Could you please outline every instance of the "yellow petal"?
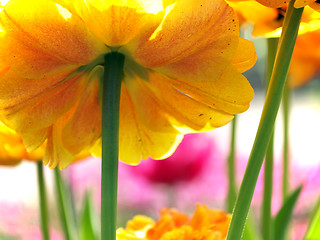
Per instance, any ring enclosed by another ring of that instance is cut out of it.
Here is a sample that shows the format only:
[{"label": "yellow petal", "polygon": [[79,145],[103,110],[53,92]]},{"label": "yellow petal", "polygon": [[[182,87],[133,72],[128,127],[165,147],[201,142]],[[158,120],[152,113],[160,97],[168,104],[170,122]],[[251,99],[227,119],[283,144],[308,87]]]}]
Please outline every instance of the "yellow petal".
[{"label": "yellow petal", "polygon": [[[0,78],[0,110],[2,121],[12,128],[21,133],[41,130],[51,125],[71,107],[79,98],[84,87],[86,75],[76,74],[68,79],[70,73],[37,80],[24,79],[9,71],[8,74]],[[13,92],[8,92],[8,89],[13,89],[16,88]],[[10,88],[6,88],[6,86],[10,86]],[[36,88],[40,85],[40,89]],[[14,95],[19,93],[19,95]]]},{"label": "yellow petal", "polygon": [[62,146],[62,141],[60,133],[61,130],[58,122],[55,126],[54,124],[49,130],[45,155],[43,160],[44,164],[48,165],[51,169],[55,168],[59,163],[59,169],[61,170],[65,168],[71,163],[74,158],[75,157]]},{"label": "yellow petal", "polygon": [[140,120],[135,111],[134,106],[129,96],[128,91],[123,83],[121,95],[120,112],[119,146],[119,154],[120,160],[129,164],[137,165],[142,159],[146,159],[149,157],[156,159],[164,158],[173,153],[175,149],[182,140],[182,136],[175,133],[167,133],[155,132],[150,129],[143,124]]},{"label": "yellow petal", "polygon": [[71,118],[63,129],[62,136],[63,146],[69,151],[73,153],[78,153],[84,149],[86,149],[93,145],[100,135],[101,133],[101,113],[99,101],[99,88],[100,80],[103,75],[103,67],[99,66],[92,70],[88,77],[87,84],[82,94],[79,102],[77,108],[73,114]]},{"label": "yellow petal", "polygon": [[233,57],[231,61],[231,64],[240,72],[244,72],[254,66],[255,63],[257,59],[257,55],[255,51],[254,43],[251,41],[241,38],[240,39],[239,44],[234,56]]},{"label": "yellow petal", "polygon": [[225,70],[222,74],[220,78],[214,81],[185,81],[182,79],[170,79],[170,81],[163,79],[168,84],[175,86],[175,88],[194,99],[216,110],[231,114],[237,114],[245,111],[248,109],[250,101],[252,100],[254,93],[252,88],[246,78],[241,74],[230,64]]},{"label": "yellow petal", "polygon": [[[171,122],[180,129],[186,127],[194,131],[211,130],[217,127],[223,126],[233,119],[233,116],[229,114],[219,110],[213,108],[209,105],[207,105],[194,99],[189,94],[184,94],[182,90],[178,88],[175,88],[170,79],[153,72],[149,73],[149,81],[144,83],[145,86],[148,87],[149,92],[152,92],[157,98],[159,102],[161,102],[163,109],[169,114]],[[132,90],[128,87],[129,92]],[[188,132],[182,132],[187,134]]]},{"label": "yellow petal", "polygon": [[74,68],[74,65],[84,65],[89,63],[102,54],[108,51],[106,47],[88,30],[79,17],[70,13],[68,10],[50,0],[32,0],[28,1],[20,0],[16,0],[8,3],[5,8],[0,14],[0,22],[2,29],[0,36],[1,43],[0,48],[0,55],[2,59],[6,59],[6,64],[12,67],[26,78],[41,78],[49,74],[63,71],[67,69]]},{"label": "yellow petal", "polygon": [[203,51],[207,48],[212,49],[217,49],[213,56],[222,56],[227,59],[231,59],[236,48],[239,34],[237,18],[233,10],[223,0],[214,0],[216,1],[206,0],[201,1],[195,0],[178,1],[174,4],[167,7],[166,11],[166,15],[160,26],[156,29],[145,29],[144,34],[127,46],[128,52],[132,53],[133,58],[145,67],[152,68],[163,66],[183,59],[199,51]]},{"label": "yellow petal", "polygon": [[162,1],[158,0],[151,1],[149,0],[112,0],[108,1],[102,0],[89,0],[85,1],[81,0],[75,0],[75,9],[87,25],[90,30],[104,42],[107,46],[119,46],[127,43],[136,36],[146,23],[157,14],[163,10]]},{"label": "yellow petal", "polygon": [[178,132],[172,125],[170,121],[171,116],[165,111],[165,107],[163,103],[159,101],[149,88],[146,80],[141,79],[138,75],[135,74],[130,76],[127,75],[124,80],[127,89],[135,109],[137,115],[143,124],[152,130],[157,132],[178,133]]}]

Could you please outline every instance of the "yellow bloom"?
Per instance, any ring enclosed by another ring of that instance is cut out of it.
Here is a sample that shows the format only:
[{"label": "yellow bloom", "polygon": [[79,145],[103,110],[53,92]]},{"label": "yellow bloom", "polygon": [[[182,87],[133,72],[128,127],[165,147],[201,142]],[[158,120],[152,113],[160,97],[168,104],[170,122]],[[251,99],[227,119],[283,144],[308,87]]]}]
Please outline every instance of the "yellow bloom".
[{"label": "yellow bloom", "polygon": [[103,56],[112,51],[117,51],[125,55],[124,77],[121,95],[120,112],[120,160],[132,164],[138,164],[140,160],[148,158],[161,159],[172,153],[181,140],[183,134],[196,131],[207,131],[226,124],[233,118],[233,114],[241,113],[248,108],[253,96],[253,91],[249,83],[241,73],[252,67],[256,59],[253,43],[239,37],[238,20],[232,9],[222,0],[181,0],[177,1],[147,0],[116,0],[112,1],[94,0],[13,0],[8,3],[0,14],[0,63],[0,120],[21,134],[28,149],[32,150],[40,146],[47,138],[47,149],[44,161],[52,168],[59,164],[60,168],[66,167],[72,160],[74,155],[84,149],[90,149],[99,141],[101,130],[100,89],[100,80],[103,74]]},{"label": "yellow bloom", "polygon": [[[243,22],[247,22],[254,25],[252,35],[256,37],[261,36],[271,38],[280,37],[281,32],[285,14],[286,13],[287,5],[280,8],[270,8],[262,5],[257,2],[252,0],[246,1],[236,1],[230,0],[229,2],[230,6],[234,8],[238,15],[240,19],[243,19]],[[299,30],[299,35],[307,32],[314,31],[320,29],[320,14],[311,8],[307,6],[303,13]]]},{"label": "yellow bloom", "polygon": [[194,214],[191,219],[185,214],[181,213],[174,209],[162,209],[160,219],[156,222],[149,218],[144,216],[137,216],[128,222],[125,229],[121,228],[117,230],[117,240],[195,240],[222,240],[226,237],[231,217],[232,216],[222,211],[209,209],[206,206],[198,205]]},{"label": "yellow bloom", "polygon": [[0,122],[0,165],[13,165],[17,164],[22,160],[40,161],[43,157],[44,153],[44,149],[43,147],[39,148],[33,152],[29,153],[27,151],[23,143],[21,138],[17,133]]}]

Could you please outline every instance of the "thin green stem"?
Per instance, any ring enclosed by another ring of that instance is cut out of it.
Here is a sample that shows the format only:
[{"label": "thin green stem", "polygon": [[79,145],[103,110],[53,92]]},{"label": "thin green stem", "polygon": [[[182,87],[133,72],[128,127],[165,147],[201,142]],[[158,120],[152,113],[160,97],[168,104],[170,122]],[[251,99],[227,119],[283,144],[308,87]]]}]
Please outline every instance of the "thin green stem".
[{"label": "thin green stem", "polygon": [[117,202],[118,169],[119,134],[119,118],[120,100],[121,84],[123,76],[124,55],[116,52],[111,52],[105,56],[105,70],[103,83],[102,108],[102,166],[101,189],[101,239],[106,240],[115,240],[116,238]]},{"label": "thin green stem", "polygon": [[[273,235],[272,231],[272,223],[271,210],[272,202],[273,180],[273,169],[274,161],[273,156],[274,140],[273,142],[274,136],[273,132],[267,149],[265,161],[264,172],[264,190],[262,204],[261,220],[263,240],[272,240]],[[278,42],[278,38],[268,38],[267,41],[268,54],[267,59],[267,76],[266,87],[270,86],[269,85],[277,50]]]},{"label": "thin green stem", "polygon": [[253,194],[258,177],[272,132],[279,107],[287,73],[296,39],[303,8],[295,9],[293,5],[295,1],[291,1],[288,7],[284,22],[282,35],[280,39],[279,46],[271,79],[259,125],[255,140],[249,159],[248,163],[242,182],[231,220],[227,240],[236,240],[241,239],[246,220],[252,199]]},{"label": "thin green stem", "polygon": [[283,109],[283,119],[284,127],[283,131],[284,137],[283,142],[284,140],[283,147],[284,147],[283,152],[283,172],[282,187],[283,185],[282,194],[283,201],[284,203],[288,195],[289,187],[289,177],[290,179],[289,172],[290,167],[289,150],[289,123],[290,103],[290,93],[291,91],[287,83],[284,90],[284,91],[282,103]]},{"label": "thin green stem", "polygon": [[37,168],[38,182],[39,192],[40,212],[40,219],[41,223],[42,239],[44,240],[48,240],[50,239],[49,230],[49,219],[48,215],[47,198],[45,183],[45,179],[43,169],[43,165],[42,161],[38,161],[40,162],[37,162]]},{"label": "thin green stem", "polygon": [[228,158],[228,180],[229,188],[228,186],[227,205],[227,211],[231,213],[233,209],[236,198],[237,190],[235,178],[235,150],[236,130],[236,120],[237,120],[236,116],[235,116],[232,122],[231,138],[230,147],[230,152]]},{"label": "thin green stem", "polygon": [[72,199],[70,195],[70,191],[67,191],[66,186],[61,176],[59,168],[55,168],[54,171],[56,190],[57,196],[57,200],[60,217],[60,221],[62,225],[64,232],[65,239],[68,240],[78,239],[76,228],[76,222],[74,216]]}]

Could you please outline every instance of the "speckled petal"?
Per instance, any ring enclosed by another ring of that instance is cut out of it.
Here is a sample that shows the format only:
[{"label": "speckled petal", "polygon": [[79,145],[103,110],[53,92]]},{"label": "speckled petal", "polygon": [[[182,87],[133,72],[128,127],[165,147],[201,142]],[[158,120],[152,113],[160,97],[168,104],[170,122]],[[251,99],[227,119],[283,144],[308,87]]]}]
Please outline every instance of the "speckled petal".
[{"label": "speckled petal", "polygon": [[188,95],[194,99],[218,110],[228,113],[233,114],[237,114],[245,111],[248,109],[250,101],[253,99],[254,92],[250,84],[245,77],[236,70],[235,67],[230,64],[225,70],[222,74],[220,78],[215,81],[184,81],[181,79],[171,79],[166,83],[171,84],[185,94]]},{"label": "speckled petal", "polygon": [[89,31],[78,16],[71,14],[68,10],[51,0],[32,0],[28,1],[20,0],[15,0],[9,2],[0,14],[1,33],[0,34],[0,55],[1,59],[5,59],[7,65],[10,66],[26,78],[42,78],[50,74],[58,73],[67,69],[74,68],[75,65],[84,65],[89,63],[102,54],[108,51],[108,48]]},{"label": "speckled petal", "polygon": [[184,0],[178,1],[174,4],[167,7],[166,11],[166,15],[163,21],[157,29],[152,29],[152,25],[149,29],[145,29],[141,35],[126,47],[128,52],[132,54],[133,58],[142,65],[149,68],[154,68],[168,65],[172,63],[177,62],[185,58],[198,52],[203,52],[208,48],[213,58],[218,57],[222,57],[226,59],[231,59],[237,47],[239,32],[239,28],[236,16],[232,8],[227,5],[223,0]]},{"label": "speckled petal", "polygon": [[240,38],[238,47],[231,61],[231,63],[238,71],[242,73],[253,67],[256,62],[257,58],[257,55],[255,51],[255,47],[253,42],[242,38]]}]

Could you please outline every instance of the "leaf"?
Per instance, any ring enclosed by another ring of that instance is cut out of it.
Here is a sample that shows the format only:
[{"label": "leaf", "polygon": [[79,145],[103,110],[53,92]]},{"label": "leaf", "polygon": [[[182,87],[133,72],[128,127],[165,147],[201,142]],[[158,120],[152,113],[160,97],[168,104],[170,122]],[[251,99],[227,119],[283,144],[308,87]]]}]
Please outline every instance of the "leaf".
[{"label": "leaf", "polygon": [[253,214],[249,212],[248,219],[247,219],[243,234],[242,238],[240,239],[245,240],[261,240],[261,235],[259,233],[257,225],[255,220]]},{"label": "leaf", "polygon": [[320,199],[319,199],[317,204],[314,210],[313,211],[313,215],[310,221],[307,232],[304,238],[304,240],[316,240],[320,239]]},{"label": "leaf", "polygon": [[84,204],[82,208],[82,214],[80,222],[80,240],[98,240],[98,232],[97,227],[100,226],[98,217],[94,210],[94,208],[89,194],[86,194]]},{"label": "leaf", "polygon": [[277,214],[274,220],[274,239],[280,240],[284,240],[285,239],[285,235],[287,231],[292,214],[296,203],[301,191],[302,187],[303,186],[299,186],[290,196],[288,196],[286,200]]}]

